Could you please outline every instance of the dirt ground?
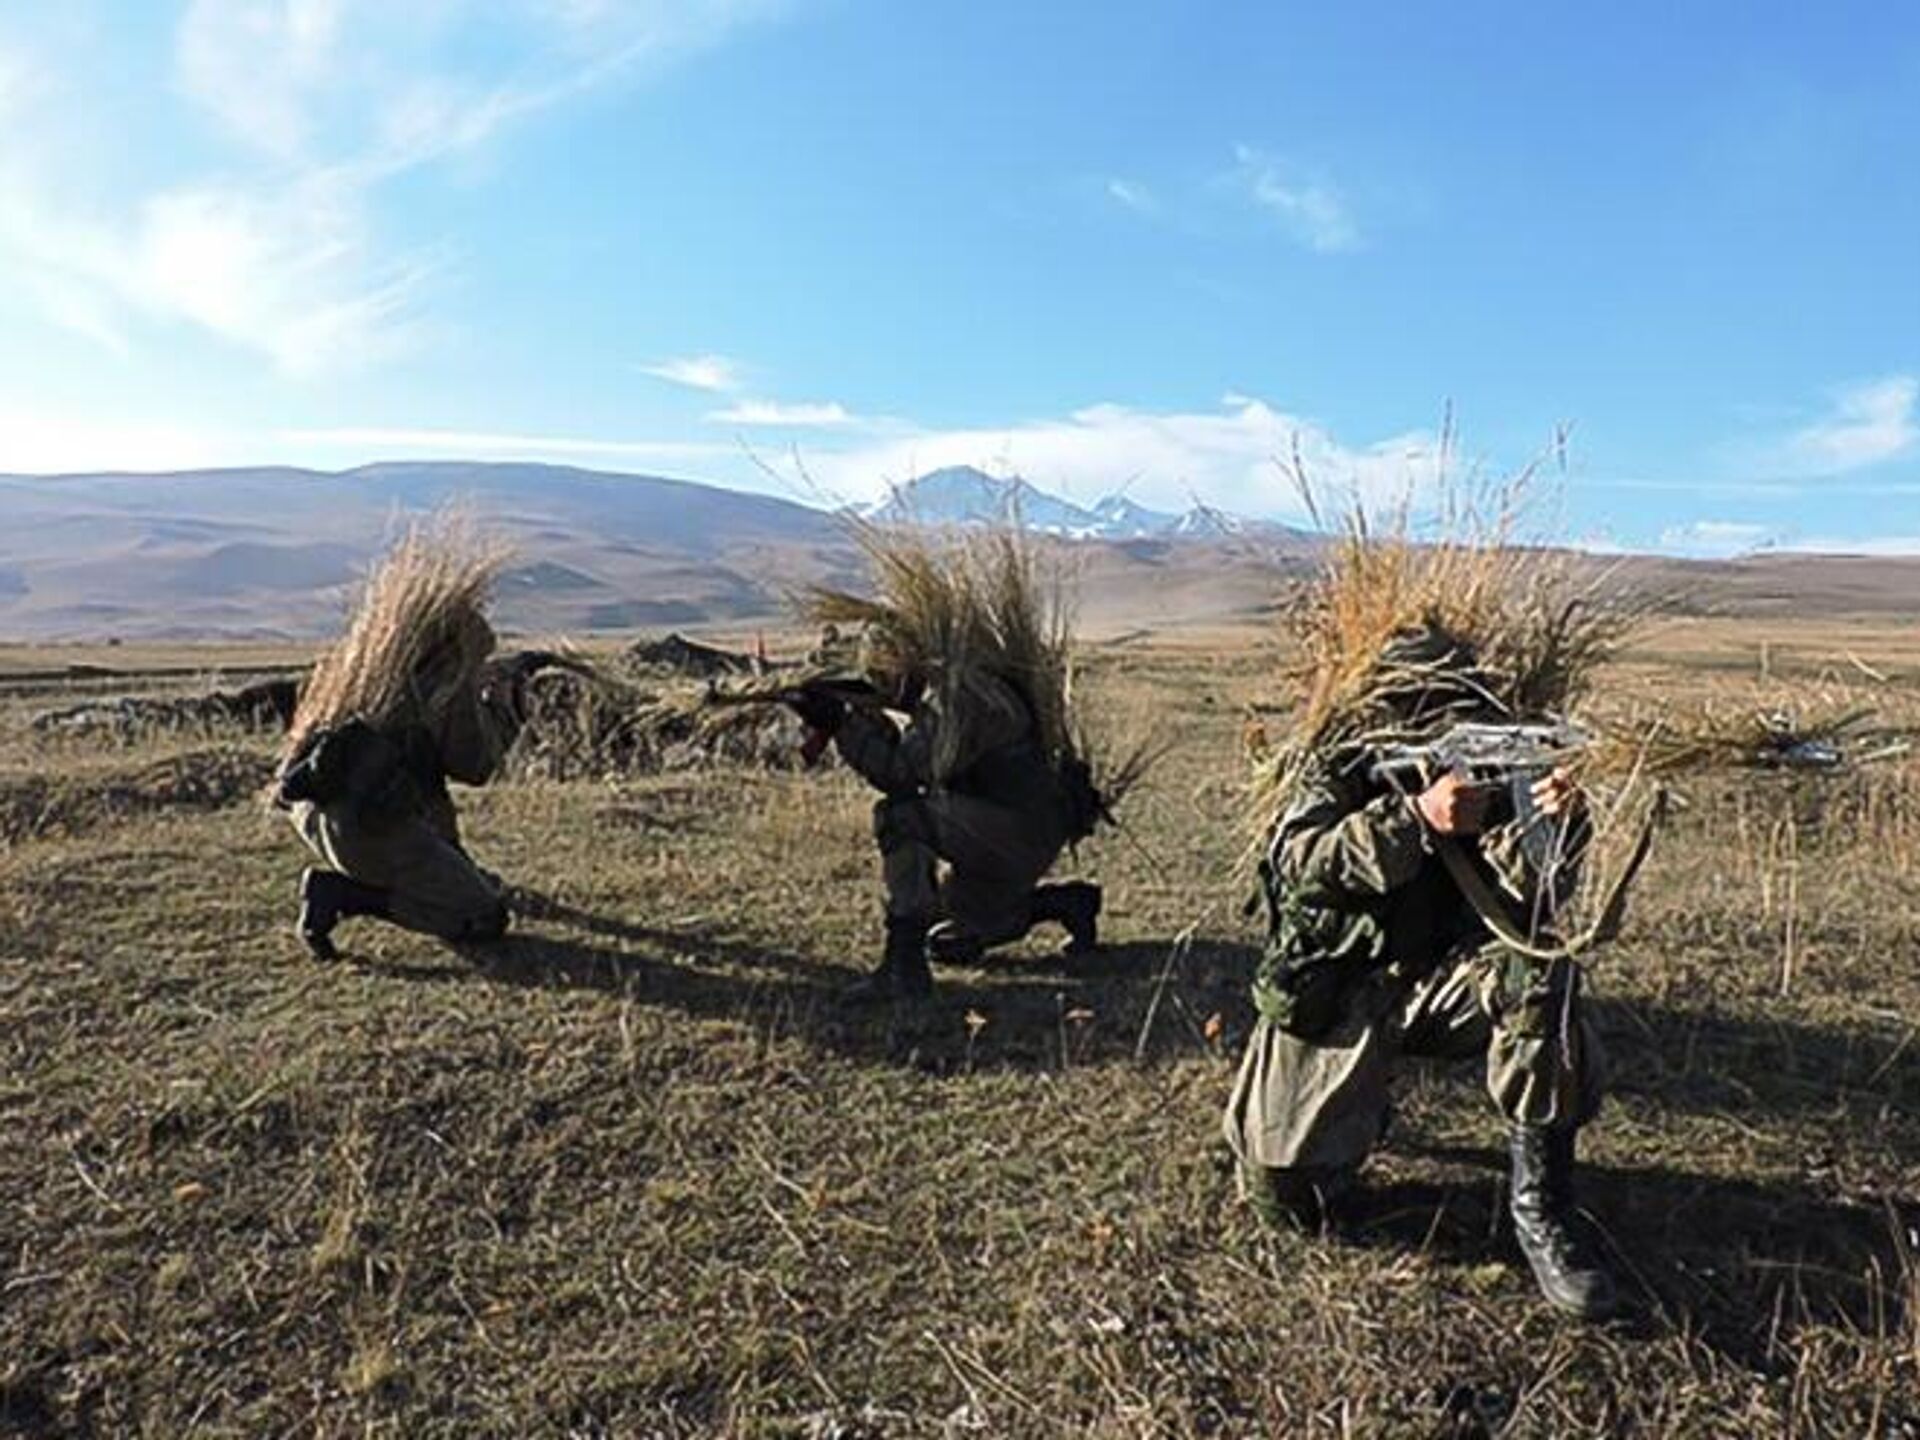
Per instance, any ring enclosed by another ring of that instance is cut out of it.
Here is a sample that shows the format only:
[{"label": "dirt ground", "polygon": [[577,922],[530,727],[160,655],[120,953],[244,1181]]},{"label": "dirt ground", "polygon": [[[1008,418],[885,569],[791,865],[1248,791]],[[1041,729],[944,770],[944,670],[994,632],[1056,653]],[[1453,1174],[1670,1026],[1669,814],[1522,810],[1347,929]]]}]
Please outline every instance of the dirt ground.
[{"label": "dirt ground", "polygon": [[[1250,702],[1284,700],[1259,634],[1226,629],[1112,637],[1087,649],[1085,694],[1127,723],[1163,722],[1178,742],[1126,819],[1067,865],[1108,885],[1105,950],[1065,963],[1038,941],[942,978],[937,1005],[911,1020],[849,1011],[836,998],[880,941],[868,796],[849,775],[733,769],[497,786],[462,798],[473,849],[526,892],[521,921],[503,945],[465,955],[379,925],[342,929],[347,961],[315,965],[289,934],[302,850],[257,798],[272,742],[236,731],[62,740],[29,730],[38,709],[126,682],[47,675],[71,663],[202,670],[289,659],[278,653],[1,653],[0,782],[0,1436],[968,1436],[973,1435],[1920,1436],[1920,759],[1817,782],[1702,782],[1662,836],[1618,944],[1592,959],[1589,986],[1614,1060],[1613,1100],[1586,1136],[1585,1193],[1634,1301],[1629,1318],[1603,1328],[1567,1324],[1538,1301],[1503,1228],[1500,1131],[1472,1068],[1409,1071],[1391,1136],[1368,1170],[1370,1224],[1348,1241],[1268,1233],[1236,1201],[1218,1133],[1259,937],[1235,872],[1241,736]],[[1651,694],[1856,692],[1905,724],[1920,718],[1920,624],[1678,621],[1649,633],[1610,682]]]}]

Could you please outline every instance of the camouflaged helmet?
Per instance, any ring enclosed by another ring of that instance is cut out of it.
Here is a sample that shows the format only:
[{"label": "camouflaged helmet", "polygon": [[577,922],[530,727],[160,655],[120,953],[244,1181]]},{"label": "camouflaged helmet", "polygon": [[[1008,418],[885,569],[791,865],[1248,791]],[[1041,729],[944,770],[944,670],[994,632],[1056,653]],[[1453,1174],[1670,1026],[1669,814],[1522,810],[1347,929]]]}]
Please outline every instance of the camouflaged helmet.
[{"label": "camouflaged helmet", "polygon": [[1492,678],[1480,667],[1478,653],[1472,642],[1452,634],[1436,621],[1431,619],[1396,632],[1382,648],[1376,667],[1383,680],[1376,692],[1377,703],[1399,723],[1412,724],[1503,716],[1507,710],[1493,690]]}]

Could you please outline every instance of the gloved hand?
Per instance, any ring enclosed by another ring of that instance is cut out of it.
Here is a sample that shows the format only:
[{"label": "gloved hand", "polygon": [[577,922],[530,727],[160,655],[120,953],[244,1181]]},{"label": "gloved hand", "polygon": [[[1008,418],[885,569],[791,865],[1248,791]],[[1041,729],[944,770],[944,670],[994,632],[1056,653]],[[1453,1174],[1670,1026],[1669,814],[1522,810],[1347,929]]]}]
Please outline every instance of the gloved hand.
[{"label": "gloved hand", "polygon": [[803,687],[787,699],[787,704],[808,728],[823,735],[830,736],[837,732],[845,719],[846,703],[838,697],[822,690]]}]

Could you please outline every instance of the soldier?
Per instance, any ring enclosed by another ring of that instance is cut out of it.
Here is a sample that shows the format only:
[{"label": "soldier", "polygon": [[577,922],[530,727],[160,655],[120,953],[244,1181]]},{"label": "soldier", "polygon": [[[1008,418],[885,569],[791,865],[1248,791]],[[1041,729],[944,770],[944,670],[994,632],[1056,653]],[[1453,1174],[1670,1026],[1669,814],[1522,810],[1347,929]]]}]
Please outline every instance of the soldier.
[{"label": "soldier", "polygon": [[302,873],[297,933],[317,959],[337,959],[332,934],[339,920],[364,915],[457,943],[498,939],[508,929],[509,911],[502,883],[475,863],[461,843],[447,780],[481,786],[493,776],[518,731],[522,711],[516,673],[487,665],[496,640],[475,598],[491,578],[492,561],[470,562],[486,573],[462,575],[470,593],[427,597],[407,588],[408,571],[421,572],[426,538],[414,535],[384,563],[346,641],[319,663],[296,717],[275,795],[323,866]]},{"label": "soldier", "polygon": [[[1329,1216],[1387,1126],[1390,1076],[1402,1055],[1484,1059],[1486,1089],[1509,1126],[1510,1208],[1519,1245],[1546,1299],[1583,1319],[1603,1317],[1616,1307],[1615,1285],[1575,1225],[1572,1185],[1576,1134],[1601,1103],[1604,1057],[1580,1002],[1579,969],[1567,956],[1541,961],[1496,941],[1436,851],[1455,843],[1522,907],[1551,904],[1540,897],[1570,883],[1568,874],[1543,875],[1530,826],[1558,829],[1563,866],[1576,866],[1586,831],[1581,794],[1562,770],[1530,785],[1540,816],[1521,825],[1511,800],[1444,775],[1410,797],[1371,777],[1368,748],[1361,742],[1316,758],[1273,831],[1263,872],[1271,931],[1254,990],[1260,1015],[1232,1093],[1224,1124],[1249,1199],[1270,1222],[1319,1225]],[[1487,718],[1487,692],[1470,649],[1428,627],[1398,635],[1382,658],[1383,670],[1416,678],[1385,700],[1385,710],[1409,729],[1441,719]]]},{"label": "soldier", "polygon": [[[1064,953],[1078,955],[1095,948],[1103,893],[1092,882],[1040,883],[1067,844],[1090,833],[1099,803],[1082,768],[1050,758],[1040,737],[1032,705],[1013,680],[987,672],[971,673],[965,683],[934,687],[917,670],[873,671],[886,707],[908,717],[903,729],[879,706],[850,705],[830,691],[802,687],[793,705],[809,728],[832,739],[842,760],[882,794],[872,812],[885,883],[886,942],[882,962],[856,993],[863,998],[922,998],[932,991],[929,957],[945,963],[972,963],[991,947],[1019,940],[1037,923],[1054,922],[1068,931]],[[936,872],[942,860],[949,866],[943,883]]]}]

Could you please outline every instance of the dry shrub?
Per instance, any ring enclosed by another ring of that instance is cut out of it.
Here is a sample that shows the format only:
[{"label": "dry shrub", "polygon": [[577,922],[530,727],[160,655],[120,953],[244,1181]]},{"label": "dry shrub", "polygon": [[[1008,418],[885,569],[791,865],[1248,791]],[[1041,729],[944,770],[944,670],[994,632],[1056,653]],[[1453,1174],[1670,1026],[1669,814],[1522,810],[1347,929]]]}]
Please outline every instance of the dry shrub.
[{"label": "dry shrub", "polygon": [[854,533],[871,564],[874,592],[870,597],[824,587],[813,588],[799,602],[802,616],[817,625],[855,628],[863,635],[868,669],[886,676],[922,675],[946,720],[936,735],[935,775],[951,775],[956,757],[971,748],[965,728],[969,717],[1003,704],[998,684],[1010,685],[1027,705],[1043,750],[1055,765],[1082,759],[1094,769],[1096,786],[1110,805],[1116,804],[1143,778],[1158,750],[1148,739],[1107,756],[1099,738],[1089,733],[1074,703],[1072,588],[1060,549],[1044,547],[1012,524],[965,532],[856,525]]},{"label": "dry shrub", "polygon": [[411,525],[368,577],[344,638],[319,658],[289,730],[288,753],[292,753],[313,730],[357,717],[375,726],[433,725],[451,702],[475,682],[495,642],[486,614],[496,580],[508,554],[502,546],[485,541],[459,516],[443,515]]}]

